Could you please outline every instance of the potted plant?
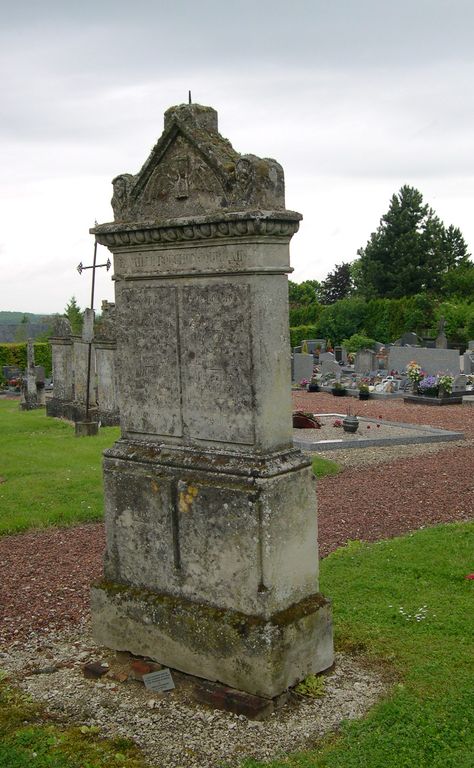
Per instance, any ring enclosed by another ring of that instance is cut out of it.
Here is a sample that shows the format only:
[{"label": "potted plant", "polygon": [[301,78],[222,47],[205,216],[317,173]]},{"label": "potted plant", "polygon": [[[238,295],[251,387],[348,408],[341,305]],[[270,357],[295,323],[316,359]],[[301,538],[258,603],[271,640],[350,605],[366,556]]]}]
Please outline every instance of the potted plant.
[{"label": "potted plant", "polygon": [[432,376],[425,376],[418,384],[418,394],[423,395],[429,397],[438,397],[439,390],[439,386],[437,382],[436,377]]},{"label": "potted plant", "polygon": [[359,400],[368,400],[370,397],[369,387],[367,383],[360,383],[359,386]]},{"label": "potted plant", "polygon": [[454,381],[453,377],[447,374],[442,375],[438,376],[438,385],[439,389],[438,394],[439,397],[449,396],[452,391],[453,381]]},{"label": "potted plant", "polygon": [[418,394],[418,386],[421,381],[425,376],[425,374],[422,370],[420,365],[414,360],[408,363],[406,367],[406,371],[407,377],[410,381],[412,385],[412,390],[414,394]]},{"label": "potted plant", "polygon": [[335,396],[345,396],[347,393],[347,391],[340,381],[336,381],[333,386],[331,390],[332,394]]},{"label": "potted plant", "polygon": [[316,376],[314,375],[313,375],[308,385],[308,391],[311,392],[319,392],[320,390],[319,382]]},{"label": "potted plant", "polygon": [[306,389],[309,382],[308,379],[304,378],[299,382],[299,386],[303,389]]}]

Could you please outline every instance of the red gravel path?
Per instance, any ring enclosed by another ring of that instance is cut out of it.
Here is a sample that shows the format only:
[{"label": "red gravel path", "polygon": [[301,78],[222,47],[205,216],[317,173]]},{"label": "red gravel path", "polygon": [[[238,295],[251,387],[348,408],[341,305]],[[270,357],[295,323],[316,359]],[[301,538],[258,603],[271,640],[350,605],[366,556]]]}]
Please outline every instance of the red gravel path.
[{"label": "red gravel path", "polygon": [[[375,541],[441,522],[474,519],[474,497],[472,485],[474,474],[474,449],[469,446],[458,447],[447,444],[445,449],[435,453],[394,460],[387,463],[347,469],[337,476],[324,478],[318,482],[319,538],[321,555],[326,555],[352,538]],[[49,628],[57,629],[75,624],[88,614],[89,586],[101,574],[104,537],[102,524],[90,524],[67,529],[48,529],[0,539],[0,644],[23,641],[30,631],[40,632]],[[403,404],[397,400],[356,402],[351,399],[351,406],[359,415],[378,416],[394,421],[410,422],[464,431],[466,437],[474,438],[474,409],[458,406],[429,407]],[[345,401],[326,394],[297,393],[294,398],[296,407],[315,412],[344,412]]]}]

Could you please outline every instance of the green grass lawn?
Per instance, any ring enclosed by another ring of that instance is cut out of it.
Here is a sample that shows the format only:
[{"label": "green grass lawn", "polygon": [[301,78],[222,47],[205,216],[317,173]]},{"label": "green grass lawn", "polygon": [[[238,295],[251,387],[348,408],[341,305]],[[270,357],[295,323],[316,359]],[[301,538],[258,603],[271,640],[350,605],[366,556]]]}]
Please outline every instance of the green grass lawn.
[{"label": "green grass lawn", "polygon": [[[29,411],[19,411],[18,401],[0,401],[0,535],[17,533],[32,528],[50,525],[65,525],[102,519],[103,512],[102,451],[113,444],[119,437],[120,431],[118,427],[101,428],[98,437],[75,438],[73,425],[61,420],[47,417],[44,409]],[[340,469],[339,465],[322,457],[313,457],[313,470],[318,477],[337,473]]]},{"label": "green grass lawn", "polygon": [[[474,572],[474,523],[435,527],[394,540],[368,545],[355,542],[337,551],[321,562],[321,589],[334,600],[334,616],[337,648],[344,650],[356,649],[373,660],[383,659],[395,668],[399,681],[387,699],[374,707],[366,718],[344,725],[341,735],[319,749],[266,764],[273,767],[315,768],[474,768],[474,581],[466,580],[464,575]],[[245,768],[255,768],[264,764],[246,760]]]},{"label": "green grass lawn", "polygon": [[119,428],[102,428],[97,437],[76,438],[72,424],[56,419],[46,417],[45,410],[19,411],[18,401],[7,400],[0,403],[0,534],[10,534],[20,532],[29,528],[50,525],[63,525],[101,519],[103,512],[103,496],[101,454],[104,449],[111,446],[119,436]]}]

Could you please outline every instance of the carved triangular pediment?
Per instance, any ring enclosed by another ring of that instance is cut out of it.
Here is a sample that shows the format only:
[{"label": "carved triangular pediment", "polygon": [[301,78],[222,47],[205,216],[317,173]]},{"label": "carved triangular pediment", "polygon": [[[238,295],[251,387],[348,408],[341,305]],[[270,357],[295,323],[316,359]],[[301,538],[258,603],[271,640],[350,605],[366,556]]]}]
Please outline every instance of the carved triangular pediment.
[{"label": "carved triangular pediment", "polygon": [[238,210],[261,208],[267,210],[284,208],[284,185],[282,168],[274,160],[260,159],[252,155],[240,156],[217,130],[217,115],[213,109],[196,105],[185,105],[169,109],[165,115],[165,130],[137,175],[124,174],[113,179],[114,193],[112,204],[116,221],[150,221],[202,215],[225,209]]}]

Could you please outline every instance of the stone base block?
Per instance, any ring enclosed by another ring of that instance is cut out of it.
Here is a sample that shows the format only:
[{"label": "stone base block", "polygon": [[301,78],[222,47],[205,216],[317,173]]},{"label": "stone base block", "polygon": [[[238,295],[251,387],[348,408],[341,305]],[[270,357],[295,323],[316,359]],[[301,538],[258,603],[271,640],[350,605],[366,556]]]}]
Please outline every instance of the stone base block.
[{"label": "stone base block", "polygon": [[474,396],[464,396],[462,399],[462,403],[464,406],[473,407],[474,407]]},{"label": "stone base block", "polygon": [[96,417],[100,422],[102,426],[120,426],[120,413],[117,411],[109,411],[103,410],[99,408]]},{"label": "stone base block", "polygon": [[307,676],[328,669],[334,662],[331,604],[321,594],[317,593],[266,619],[162,594],[103,581],[92,588],[91,594],[94,637],[98,643],[119,650],[126,650],[136,655],[147,656],[169,667],[271,700]]},{"label": "stone base block", "polygon": [[30,395],[26,395],[24,400],[20,401],[20,410],[33,410],[37,409],[41,407],[36,396]]},{"label": "stone base block", "polygon": [[46,399],[46,416],[51,417],[60,418],[65,417],[65,408],[71,404],[53,396]]},{"label": "stone base block", "polygon": [[90,436],[94,436],[98,435],[99,427],[98,422],[91,421],[75,422],[75,436],[78,437]]}]

